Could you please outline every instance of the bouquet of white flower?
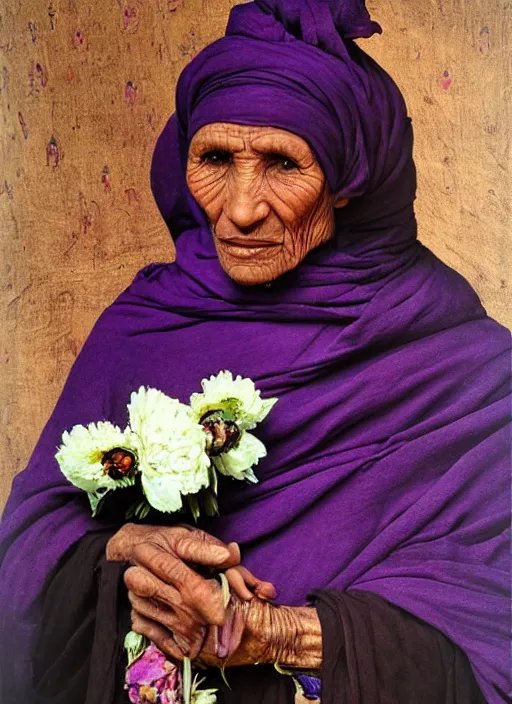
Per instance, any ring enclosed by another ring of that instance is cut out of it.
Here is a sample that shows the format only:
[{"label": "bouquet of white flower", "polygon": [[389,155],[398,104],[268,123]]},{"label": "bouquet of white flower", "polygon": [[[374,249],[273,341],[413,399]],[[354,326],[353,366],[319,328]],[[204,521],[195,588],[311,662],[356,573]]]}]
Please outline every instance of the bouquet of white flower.
[{"label": "bouquet of white flower", "polygon": [[249,432],[268,415],[278,398],[262,399],[251,378],[234,377],[230,371],[222,371],[217,375],[201,381],[203,393],[193,393],[188,406],[154,388],[141,387],[131,395],[128,411],[129,422],[124,431],[107,421],[75,426],[64,433],[56,457],[62,472],[71,483],[87,492],[94,517],[98,514],[106,497],[116,490],[132,486],[140,487],[140,495],[127,514],[127,518],[144,518],[152,508],[164,513],[172,513],[182,510],[185,502],[196,521],[203,508],[208,515],[217,514],[217,471],[238,480],[257,482],[253,467],[267,454],[264,444]]},{"label": "bouquet of white flower", "polygon": [[[186,503],[196,521],[203,507],[208,516],[217,514],[217,472],[239,480],[258,482],[252,468],[267,454],[264,444],[249,432],[268,415],[278,398],[262,399],[252,380],[222,370],[218,375],[202,380],[202,393],[193,393],[188,406],[154,388],[141,387],[131,395],[128,411],[129,422],[124,431],[107,421],[75,426],[64,433],[56,457],[62,472],[70,482],[88,494],[93,516],[98,515],[107,496],[117,489],[137,486],[141,492],[125,517],[143,519],[152,508],[165,513],[181,511]],[[126,683],[130,701],[139,704],[165,695],[167,701],[188,704],[214,704],[215,690],[200,690],[198,680],[192,680],[190,659],[184,658],[182,674],[151,642],[131,631],[126,637],[125,646],[128,656]],[[220,575],[225,601],[229,600],[226,578]]]}]

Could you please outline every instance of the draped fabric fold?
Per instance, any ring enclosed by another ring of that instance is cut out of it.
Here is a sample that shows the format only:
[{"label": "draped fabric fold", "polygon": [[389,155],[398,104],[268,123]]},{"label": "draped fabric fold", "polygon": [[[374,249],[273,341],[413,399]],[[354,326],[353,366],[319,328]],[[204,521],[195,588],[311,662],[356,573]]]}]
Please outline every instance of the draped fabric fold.
[{"label": "draped fabric fold", "polygon": [[[219,486],[221,516],[203,526],[223,539],[239,541],[246,565],[260,577],[275,582],[281,603],[302,604],[313,589],[372,592],[436,628],[466,653],[488,703],[504,703],[509,695],[509,583],[510,334],[487,316],[470,284],[417,242],[413,205],[415,186],[411,124],[401,95],[390,77],[348,39],[341,38],[347,51],[340,57],[299,39],[273,36],[274,19],[290,5],[282,0],[260,27],[258,38],[233,33],[205,49],[183,72],[177,90],[177,117],[169,121],[156,145],[151,182],[159,208],[176,240],[177,262],[147,266],[100,318],[78,358],[26,470],[15,479],[1,530],[2,652],[13,652],[13,665],[2,680],[6,692],[14,692],[29,675],[30,645],[38,619],[40,589],[67,549],[101,524],[90,517],[86,498],[65,481],[53,456],[64,428],[105,419],[125,426],[130,392],[142,385],[154,386],[186,403],[203,378],[224,369],[252,378],[264,396],[279,396],[279,401],[259,433],[269,452],[256,469],[260,484],[246,487],[225,478]],[[204,213],[194,204],[186,186],[184,162],[192,133],[212,120],[270,125],[291,131],[307,140],[325,172],[333,193],[346,193],[352,202],[338,213],[333,239],[272,285],[243,288],[230,280],[220,267]]]},{"label": "draped fabric fold", "polygon": [[130,629],[129,604],[122,580],[122,575],[126,566],[121,563],[106,563],[105,546],[114,531],[104,530],[86,535],[60,562],[54,575],[45,586],[42,599],[41,616],[35,640],[34,655],[34,678],[33,687],[24,700],[26,704],[86,704],[125,704],[128,700],[123,690],[125,661],[123,650],[124,635]]},{"label": "draped fabric fold", "polygon": [[322,625],[323,653],[321,704],[393,704],[397,702],[418,704],[486,704],[476,683],[466,655],[442,634],[409,614],[370,593],[354,591],[348,594],[335,591],[318,591],[314,599]]}]

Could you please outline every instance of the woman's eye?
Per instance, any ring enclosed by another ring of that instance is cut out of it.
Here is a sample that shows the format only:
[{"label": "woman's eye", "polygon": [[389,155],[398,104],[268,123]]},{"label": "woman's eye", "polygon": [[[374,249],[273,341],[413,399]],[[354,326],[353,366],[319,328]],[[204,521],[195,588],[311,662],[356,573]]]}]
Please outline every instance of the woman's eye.
[{"label": "woman's eye", "polygon": [[224,165],[231,161],[231,156],[230,152],[225,151],[221,150],[210,150],[210,151],[203,153],[200,158],[202,163],[206,163],[213,166]]},{"label": "woman's eye", "polygon": [[274,164],[278,166],[285,171],[291,171],[295,170],[299,168],[298,164],[291,158],[281,154],[269,154],[270,161]]}]

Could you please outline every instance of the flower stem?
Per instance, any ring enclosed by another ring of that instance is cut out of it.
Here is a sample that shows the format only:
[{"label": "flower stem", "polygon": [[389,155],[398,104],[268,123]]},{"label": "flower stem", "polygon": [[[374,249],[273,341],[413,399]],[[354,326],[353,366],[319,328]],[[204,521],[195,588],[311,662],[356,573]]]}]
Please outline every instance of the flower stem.
[{"label": "flower stem", "polygon": [[184,704],[191,704],[192,682],[192,678],[191,661],[189,657],[184,657],[183,662],[183,698]]}]

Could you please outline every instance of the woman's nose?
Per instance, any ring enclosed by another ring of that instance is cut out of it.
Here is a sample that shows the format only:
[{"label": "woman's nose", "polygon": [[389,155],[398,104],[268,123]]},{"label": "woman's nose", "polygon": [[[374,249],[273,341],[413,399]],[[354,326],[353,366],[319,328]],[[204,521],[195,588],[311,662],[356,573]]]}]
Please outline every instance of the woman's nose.
[{"label": "woman's nose", "polygon": [[237,177],[229,186],[225,206],[225,213],[231,221],[243,234],[249,234],[258,228],[258,227],[265,219],[269,213],[270,208],[259,188],[253,182],[245,181]]}]

